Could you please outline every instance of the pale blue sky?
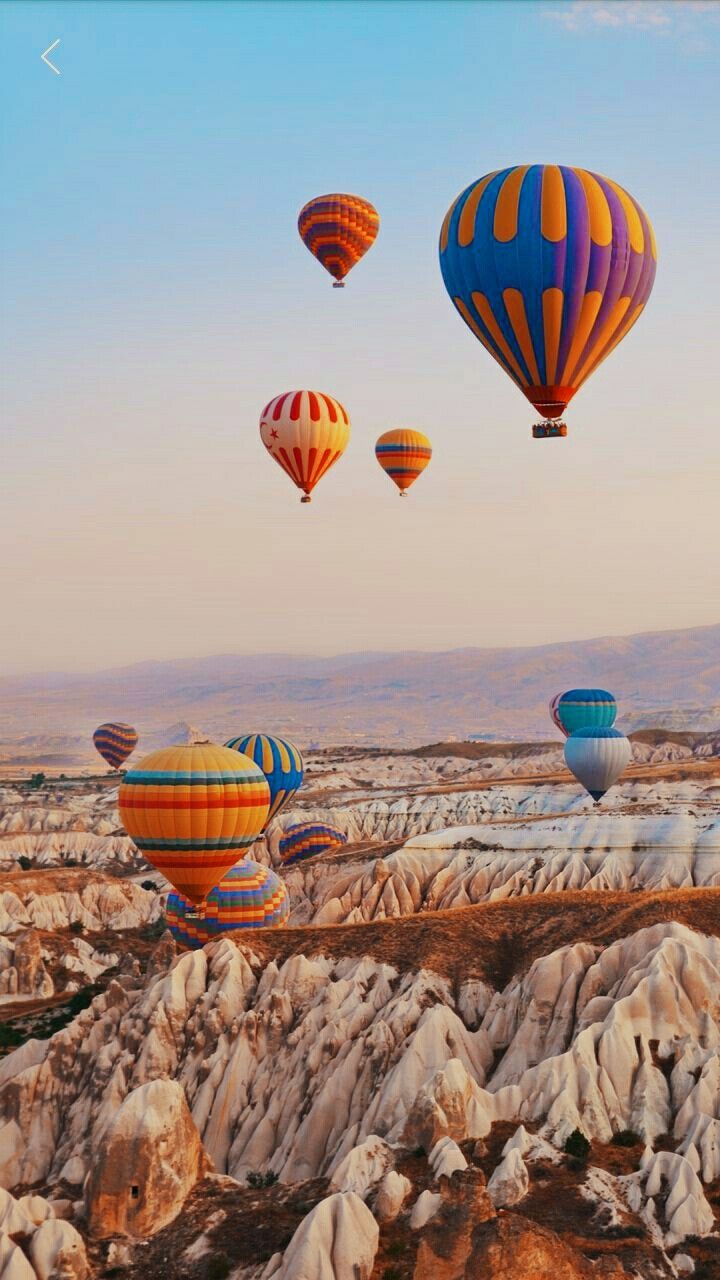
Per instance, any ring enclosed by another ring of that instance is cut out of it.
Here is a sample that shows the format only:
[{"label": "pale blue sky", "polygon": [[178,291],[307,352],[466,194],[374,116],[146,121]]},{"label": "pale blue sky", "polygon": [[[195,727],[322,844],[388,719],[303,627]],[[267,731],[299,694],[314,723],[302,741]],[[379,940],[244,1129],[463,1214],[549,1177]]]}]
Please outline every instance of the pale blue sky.
[{"label": "pale blue sky", "polygon": [[[720,475],[715,374],[720,288],[717,244],[720,6],[697,3],[370,3],[4,3],[0,8],[2,318],[4,402],[0,494],[0,653],[5,671],[95,667],[150,657],[289,648],[312,651],[521,643],[714,622],[718,619],[717,498]],[[444,293],[435,250],[442,216],[459,190],[491,168],[536,161],[584,165],[617,179],[642,202],[658,232],[659,264],[656,288],[640,324],[570,406],[568,441],[531,442],[532,409],[464,328]],[[310,509],[265,454],[256,429],[259,410],[273,395],[302,385],[325,390],[347,406],[354,429],[347,455],[319,486]],[[354,190],[376,203],[383,221],[378,242],[339,294],[297,239],[296,212],[309,197],[327,190]],[[432,466],[403,505],[373,459],[374,438],[395,424],[425,429],[436,447]],[[39,58],[59,37],[56,77]]]}]

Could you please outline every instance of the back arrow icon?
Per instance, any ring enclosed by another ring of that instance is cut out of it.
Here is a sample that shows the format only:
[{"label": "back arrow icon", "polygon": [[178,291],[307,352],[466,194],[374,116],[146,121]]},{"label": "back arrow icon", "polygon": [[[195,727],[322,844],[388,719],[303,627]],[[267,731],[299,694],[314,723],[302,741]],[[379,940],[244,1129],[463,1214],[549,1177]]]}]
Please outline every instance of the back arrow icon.
[{"label": "back arrow icon", "polygon": [[59,70],[50,60],[47,55],[53,51],[60,43],[60,39],[56,39],[41,55],[41,58],[55,74],[61,75]]}]

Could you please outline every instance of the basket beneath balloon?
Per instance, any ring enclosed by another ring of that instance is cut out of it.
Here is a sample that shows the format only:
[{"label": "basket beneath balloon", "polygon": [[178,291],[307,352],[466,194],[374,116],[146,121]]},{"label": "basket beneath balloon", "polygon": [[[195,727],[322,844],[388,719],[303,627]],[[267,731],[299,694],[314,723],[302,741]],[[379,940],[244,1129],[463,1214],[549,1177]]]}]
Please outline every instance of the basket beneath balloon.
[{"label": "basket beneath balloon", "polygon": [[534,424],[532,428],[532,432],[533,438],[538,439],[561,437],[567,437],[567,426],[565,422],[558,420],[547,420],[542,422]]}]

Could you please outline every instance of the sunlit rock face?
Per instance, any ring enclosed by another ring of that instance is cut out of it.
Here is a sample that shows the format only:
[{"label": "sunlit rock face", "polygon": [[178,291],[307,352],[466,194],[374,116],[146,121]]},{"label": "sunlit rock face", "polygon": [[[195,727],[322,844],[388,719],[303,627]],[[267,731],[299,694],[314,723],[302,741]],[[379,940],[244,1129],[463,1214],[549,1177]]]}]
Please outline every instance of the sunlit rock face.
[{"label": "sunlit rock face", "polygon": [[177,1216],[189,1192],[210,1166],[188,1108],[184,1092],[177,1082],[157,1079],[128,1092],[116,1113],[97,1140],[92,1156],[86,1194],[88,1222],[90,1233],[100,1239],[124,1234],[147,1239]]}]

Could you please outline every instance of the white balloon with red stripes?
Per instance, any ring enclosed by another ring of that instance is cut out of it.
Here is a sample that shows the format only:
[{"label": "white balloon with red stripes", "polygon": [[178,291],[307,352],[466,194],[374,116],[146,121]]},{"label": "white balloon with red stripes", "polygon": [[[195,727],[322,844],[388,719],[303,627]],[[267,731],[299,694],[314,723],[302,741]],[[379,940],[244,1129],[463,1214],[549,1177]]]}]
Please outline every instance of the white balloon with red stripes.
[{"label": "white balloon with red stripes", "polygon": [[270,455],[303,493],[302,503],[310,502],[312,489],[342,455],[350,439],[350,420],[344,407],[331,396],[317,391],[299,390],[287,392],[277,396],[266,405],[260,417],[260,433],[262,441]]}]

